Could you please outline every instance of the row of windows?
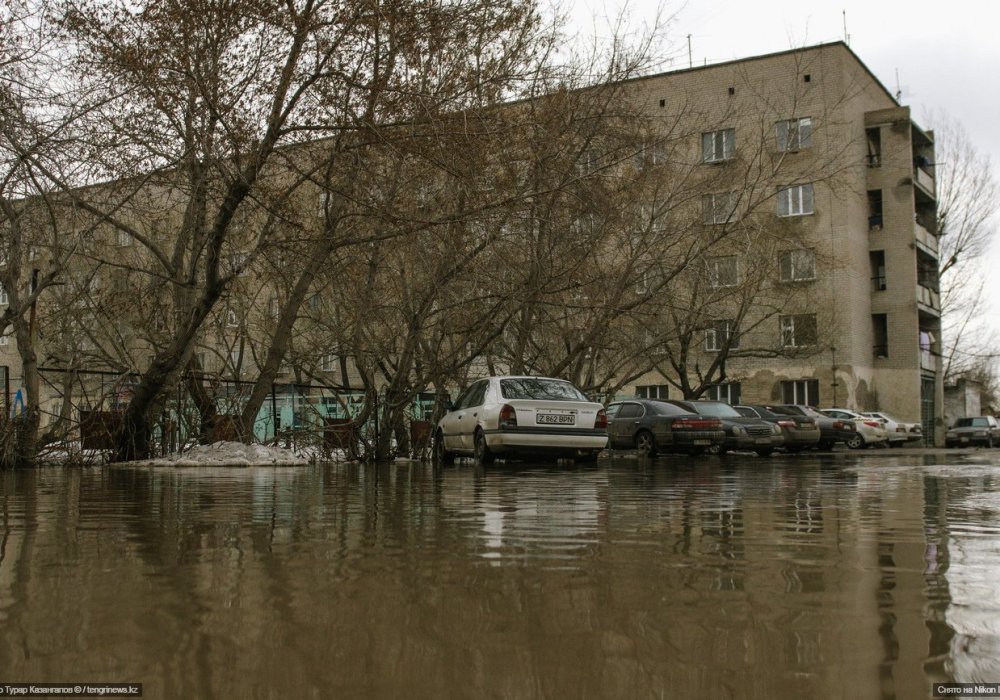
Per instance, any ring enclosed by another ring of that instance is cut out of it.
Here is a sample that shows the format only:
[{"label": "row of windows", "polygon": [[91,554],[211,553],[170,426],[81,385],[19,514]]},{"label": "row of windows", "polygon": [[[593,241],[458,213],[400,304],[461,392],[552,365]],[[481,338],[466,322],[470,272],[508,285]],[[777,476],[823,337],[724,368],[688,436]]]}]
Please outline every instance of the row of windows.
[{"label": "row of windows", "polygon": [[[819,383],[817,379],[781,380],[780,385],[782,403],[788,404],[819,405],[820,401],[819,392]],[[700,398],[709,400],[720,401],[735,405],[741,403],[741,383],[736,381],[714,385],[708,388]],[[669,385],[644,385],[636,387],[636,398],[644,399],[665,400],[669,398]]]},{"label": "row of windows", "polygon": [[[812,122],[811,116],[792,119],[775,122],[775,140],[777,150],[781,152],[793,152],[811,146]],[[706,163],[716,163],[734,158],[736,150],[736,133],[734,128],[728,128],[702,133],[702,161]]]},{"label": "row of windows", "polygon": [[[779,315],[779,324],[781,343],[784,348],[791,349],[810,347],[818,343],[818,334],[816,314]],[[705,350],[709,352],[718,352],[727,347],[731,350],[739,349],[740,345],[740,338],[736,331],[735,322],[729,319],[719,319],[711,322],[705,330]]]},{"label": "row of windows", "polygon": [[[779,188],[776,197],[776,212],[779,217],[791,217],[811,215],[815,213],[815,200],[813,183],[803,184]],[[734,220],[739,200],[739,192],[724,192],[707,194],[702,197],[702,205],[703,223],[711,225],[728,223]]]},{"label": "row of windows", "polygon": [[[815,251],[811,249],[796,249],[779,252],[779,279],[783,282],[793,282],[814,280],[816,275]],[[738,286],[740,280],[738,255],[711,257],[706,261],[708,284],[714,288]]]}]

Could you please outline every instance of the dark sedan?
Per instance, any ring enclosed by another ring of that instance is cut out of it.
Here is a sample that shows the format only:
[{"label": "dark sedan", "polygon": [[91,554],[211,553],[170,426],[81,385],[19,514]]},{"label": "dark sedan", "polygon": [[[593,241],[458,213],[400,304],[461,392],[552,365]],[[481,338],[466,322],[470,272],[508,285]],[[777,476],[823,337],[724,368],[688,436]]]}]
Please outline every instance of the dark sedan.
[{"label": "dark sedan", "polygon": [[730,450],[742,450],[753,451],[762,456],[767,456],[784,443],[784,439],[780,427],[756,418],[744,417],[731,406],[723,402],[703,400],[670,400],[669,402],[685,410],[705,417],[718,418],[725,432],[725,440],[723,444],[708,451],[723,454]]},{"label": "dark sedan", "polygon": [[652,456],[659,452],[681,452],[691,454],[701,454],[713,446],[722,444],[725,437],[720,420],[713,418],[707,418],[662,401],[638,399],[611,403],[607,408],[609,447],[613,449],[636,449],[644,455]]},{"label": "dark sedan", "polygon": [[777,405],[769,405],[768,408],[775,413],[796,416],[802,416],[814,419],[819,426],[821,435],[816,448],[822,450],[831,450],[836,442],[848,442],[856,437],[856,427],[853,421],[832,418],[807,405],[789,404],[781,404]]},{"label": "dark sedan", "polygon": [[995,417],[991,416],[960,417],[946,433],[946,448],[977,444],[988,447],[1000,444],[1000,425]]},{"label": "dark sedan", "polygon": [[771,411],[769,406],[753,405],[739,405],[734,408],[744,416],[758,418],[780,427],[784,436],[784,450],[788,452],[798,452],[818,444],[821,437],[821,431],[815,419],[807,416],[782,414]]}]

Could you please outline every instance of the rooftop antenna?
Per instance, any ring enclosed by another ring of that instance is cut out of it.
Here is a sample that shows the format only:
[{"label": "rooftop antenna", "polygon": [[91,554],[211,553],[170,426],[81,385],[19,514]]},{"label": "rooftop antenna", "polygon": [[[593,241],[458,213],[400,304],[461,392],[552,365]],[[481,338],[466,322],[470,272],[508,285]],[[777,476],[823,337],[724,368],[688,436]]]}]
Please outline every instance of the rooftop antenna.
[{"label": "rooftop antenna", "polygon": [[842,10],[843,17],[843,21],[844,41],[848,46],[850,42],[850,36],[847,31],[846,10]]},{"label": "rooftop antenna", "polygon": [[687,37],[689,57],[689,68],[693,68],[693,63],[692,50],[691,39],[692,35],[688,33]]},{"label": "rooftop antenna", "polygon": [[895,69],[896,85],[896,91],[895,96],[897,103],[900,103],[901,99],[902,92],[899,80],[898,68]]}]

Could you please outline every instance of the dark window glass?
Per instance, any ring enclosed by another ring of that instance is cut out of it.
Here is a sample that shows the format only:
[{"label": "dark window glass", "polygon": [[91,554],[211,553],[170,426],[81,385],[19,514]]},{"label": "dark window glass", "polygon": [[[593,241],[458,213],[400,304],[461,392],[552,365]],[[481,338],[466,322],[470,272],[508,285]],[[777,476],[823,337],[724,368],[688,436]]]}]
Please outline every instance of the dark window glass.
[{"label": "dark window glass", "polygon": [[582,392],[570,383],[563,380],[544,378],[514,378],[501,380],[500,384],[502,397],[509,399],[558,400],[579,401],[587,401],[588,399]]}]

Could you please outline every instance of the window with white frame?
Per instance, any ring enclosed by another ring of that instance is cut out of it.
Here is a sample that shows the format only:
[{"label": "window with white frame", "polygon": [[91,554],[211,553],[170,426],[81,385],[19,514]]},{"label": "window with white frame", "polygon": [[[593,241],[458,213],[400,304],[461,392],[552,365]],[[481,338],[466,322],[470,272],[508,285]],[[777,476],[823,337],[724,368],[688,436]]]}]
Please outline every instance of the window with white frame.
[{"label": "window with white frame", "polygon": [[238,315],[236,311],[232,309],[226,309],[226,325],[230,327],[239,327],[239,319]]},{"label": "window with white frame", "polygon": [[785,282],[815,280],[815,252],[811,249],[800,249],[798,250],[789,250],[781,252],[779,256],[780,270],[780,281]]},{"label": "window with white frame", "polygon": [[777,196],[777,210],[778,216],[785,217],[810,215],[814,213],[814,197],[813,184],[805,184],[787,187],[780,189]]},{"label": "window with white frame", "polygon": [[733,405],[741,403],[741,382],[726,382],[728,383],[717,384],[710,387],[703,392],[703,398],[715,401],[721,401]]},{"label": "window with white frame", "polygon": [[732,128],[702,133],[702,158],[705,163],[719,162],[733,158],[735,150],[735,129]]},{"label": "window with white frame", "polygon": [[636,398],[656,400],[665,400],[669,398],[669,385],[637,385],[635,394]]},{"label": "window with white frame", "polygon": [[9,295],[7,291],[4,287],[0,286],[0,305],[4,306],[9,305]]},{"label": "window with white frame", "polygon": [[6,333],[2,333],[0,336],[0,347],[7,347],[10,343],[10,336]]},{"label": "window with white frame", "polygon": [[244,274],[249,257],[247,253],[243,252],[236,252],[230,254],[228,257],[229,272],[232,274],[240,275]]},{"label": "window with white frame", "polygon": [[811,346],[817,344],[817,323],[815,314],[781,315],[779,319],[782,345],[787,348],[795,348]]},{"label": "window with white frame", "polygon": [[723,350],[724,348],[735,349],[739,347],[739,339],[735,332],[735,327],[732,320],[725,319],[712,321],[705,332],[705,350],[711,352],[717,352]]},{"label": "window with white frame", "polygon": [[339,370],[339,357],[334,353],[327,353],[321,357],[321,371],[326,372],[333,372]]},{"label": "window with white frame", "polygon": [[811,146],[811,117],[802,117],[800,118],[776,122],[776,131],[777,147],[779,151],[794,151]]},{"label": "window with white frame", "polygon": [[722,256],[710,258],[706,261],[709,287],[718,288],[736,286],[739,280],[738,269],[738,258],[735,256]]},{"label": "window with white frame", "polygon": [[238,346],[231,349],[229,355],[229,359],[230,369],[237,373],[241,373],[242,358],[242,354],[241,350]]},{"label": "window with white frame", "polygon": [[707,224],[723,224],[729,222],[734,218],[734,214],[737,206],[738,196],[737,192],[727,192],[723,193],[716,193],[704,195],[702,199],[703,203],[703,222]]},{"label": "window with white frame", "polygon": [[127,247],[131,246],[133,241],[132,236],[128,232],[121,229],[116,229],[116,245],[119,247]]},{"label": "window with white frame", "polygon": [[280,302],[278,296],[272,296],[269,300],[269,313],[270,317],[274,320],[278,320],[280,313]]},{"label": "window with white frame", "polygon": [[817,406],[820,404],[819,390],[819,381],[815,379],[804,379],[800,380],[788,380],[780,382],[783,403],[790,404]]}]

